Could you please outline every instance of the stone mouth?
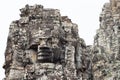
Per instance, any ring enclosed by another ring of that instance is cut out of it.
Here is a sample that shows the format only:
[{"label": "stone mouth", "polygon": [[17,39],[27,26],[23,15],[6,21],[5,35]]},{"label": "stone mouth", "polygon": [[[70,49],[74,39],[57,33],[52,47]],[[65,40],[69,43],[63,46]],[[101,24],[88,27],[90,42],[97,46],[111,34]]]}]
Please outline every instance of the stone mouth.
[{"label": "stone mouth", "polygon": [[53,58],[53,54],[51,48],[45,47],[40,47],[38,53],[38,60],[41,62],[52,62]]}]

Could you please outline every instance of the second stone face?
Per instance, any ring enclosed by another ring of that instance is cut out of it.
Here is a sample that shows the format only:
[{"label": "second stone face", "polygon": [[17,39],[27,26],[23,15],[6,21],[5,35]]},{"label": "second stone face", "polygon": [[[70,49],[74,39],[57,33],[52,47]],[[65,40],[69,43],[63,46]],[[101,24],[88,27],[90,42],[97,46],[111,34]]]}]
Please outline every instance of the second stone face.
[{"label": "second stone face", "polygon": [[119,80],[120,78],[120,70],[118,66],[120,65],[120,45],[119,47],[120,43],[120,27],[119,29],[120,23],[120,7],[119,9],[120,5],[120,1],[118,0],[110,0],[110,3],[106,3],[103,8],[102,11],[102,13],[100,15],[100,27],[97,31],[97,33],[95,37],[93,49],[93,56],[92,60],[93,64],[93,71],[94,79],[97,80]]}]

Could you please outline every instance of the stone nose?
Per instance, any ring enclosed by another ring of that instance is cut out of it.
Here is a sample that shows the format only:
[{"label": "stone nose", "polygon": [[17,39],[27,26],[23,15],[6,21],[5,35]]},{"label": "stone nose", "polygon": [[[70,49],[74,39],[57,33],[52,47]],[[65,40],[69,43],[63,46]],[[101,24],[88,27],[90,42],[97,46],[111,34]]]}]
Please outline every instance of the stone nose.
[{"label": "stone nose", "polygon": [[41,48],[42,47],[46,47],[47,46],[46,41],[42,40],[40,43]]}]

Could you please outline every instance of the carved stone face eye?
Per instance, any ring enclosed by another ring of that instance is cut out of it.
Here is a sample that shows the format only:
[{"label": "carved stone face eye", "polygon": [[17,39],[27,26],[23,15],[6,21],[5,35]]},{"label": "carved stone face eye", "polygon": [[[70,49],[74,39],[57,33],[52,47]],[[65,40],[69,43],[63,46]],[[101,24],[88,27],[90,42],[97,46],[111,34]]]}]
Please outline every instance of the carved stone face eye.
[{"label": "carved stone face eye", "polygon": [[52,38],[51,37],[47,39],[47,45],[51,47],[52,45]]}]

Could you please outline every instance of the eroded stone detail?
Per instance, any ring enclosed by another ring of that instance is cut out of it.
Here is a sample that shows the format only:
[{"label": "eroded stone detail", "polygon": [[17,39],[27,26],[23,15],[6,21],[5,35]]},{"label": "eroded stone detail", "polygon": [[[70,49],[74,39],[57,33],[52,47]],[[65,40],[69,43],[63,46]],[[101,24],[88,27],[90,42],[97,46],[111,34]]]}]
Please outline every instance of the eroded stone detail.
[{"label": "eroded stone detail", "polygon": [[100,27],[97,31],[97,33],[95,37],[93,49],[92,54],[93,52],[93,59],[92,57],[93,67],[93,71],[94,79],[97,80],[119,80],[120,78],[120,68],[119,70],[120,62],[120,44],[119,46],[120,42],[120,13],[119,15],[120,11],[120,1],[118,0],[110,0],[110,3],[106,3],[103,8],[102,11],[102,13],[100,15]]},{"label": "eroded stone detail", "polygon": [[18,20],[14,21],[11,23],[9,32],[7,45],[5,55],[5,63],[3,67],[5,70],[6,77],[5,80],[119,80],[120,78],[120,68],[119,70],[120,62],[120,28],[120,1],[118,0],[110,0],[110,3],[105,3],[105,4],[100,15],[100,27],[97,31],[94,40],[94,44],[92,45],[86,45],[83,39],[80,38],[78,34],[78,28],[77,24],[73,23],[67,16],[61,16],[60,13],[58,9],[49,9],[43,8],[43,6],[42,5],[38,5],[32,6],[26,5],[25,8],[20,9],[21,13],[20,16],[22,17]]},{"label": "eroded stone detail", "polygon": [[[7,46],[5,54],[5,63],[3,67],[4,67],[6,76],[5,80],[88,80],[86,79],[91,80],[90,77],[91,74],[88,74],[91,69],[90,67],[88,71],[88,66],[90,66],[90,59],[85,57],[87,56],[88,58],[88,54],[86,50],[86,46],[83,39],[79,38],[78,32],[78,28],[77,24],[73,23],[72,22],[67,16],[61,16],[59,10],[55,9],[49,9],[43,8],[43,6],[42,5],[38,5],[32,6],[26,5],[25,8],[20,9],[21,13],[20,15],[21,17],[20,19],[12,22],[10,26],[10,31],[8,37]],[[86,66],[86,62],[83,60],[85,59],[88,63]]]}]

